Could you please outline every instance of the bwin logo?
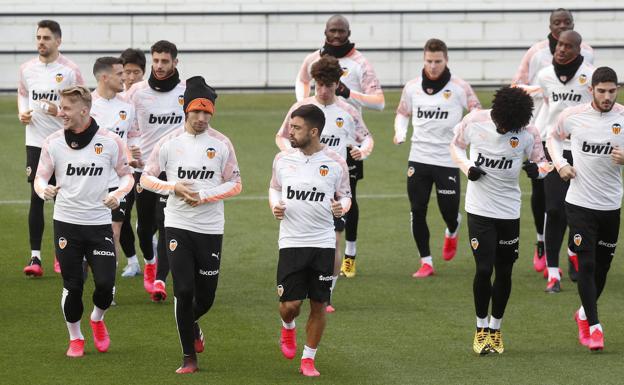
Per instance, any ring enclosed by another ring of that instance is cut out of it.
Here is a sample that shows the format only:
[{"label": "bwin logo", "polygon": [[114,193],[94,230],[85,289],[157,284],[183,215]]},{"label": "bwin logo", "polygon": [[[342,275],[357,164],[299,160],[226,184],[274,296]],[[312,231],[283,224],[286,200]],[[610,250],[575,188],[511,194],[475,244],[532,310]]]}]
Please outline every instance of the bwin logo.
[{"label": "bwin logo", "polygon": [[151,124],[178,124],[182,123],[182,116],[180,116],[175,114],[177,113],[173,112],[169,115],[158,115],[150,114],[148,119],[148,123]]},{"label": "bwin logo", "polygon": [[323,136],[319,139],[321,143],[325,144],[330,147],[335,147],[339,146],[340,142],[340,138],[333,135],[329,136],[331,137]]},{"label": "bwin logo", "polygon": [[94,162],[89,166],[84,166],[80,167],[78,166],[74,167],[70,162],[67,166],[66,173],[67,176],[74,176],[72,175],[81,176],[101,176],[103,172],[103,167],[96,167]]},{"label": "bwin logo", "polygon": [[476,161],[475,162],[475,166],[479,166],[484,165],[485,167],[499,169],[511,169],[513,164],[513,160],[503,157],[500,159],[494,159],[488,158],[479,153]]},{"label": "bwin logo", "polygon": [[593,143],[587,143],[585,140],[582,145],[582,152],[586,153],[597,154],[602,154],[606,155],[611,154],[612,150],[613,152],[613,147],[612,147],[610,142],[605,143],[607,144]]},{"label": "bwin logo", "polygon": [[179,166],[177,175],[179,179],[211,179],[214,175],[214,171],[209,170],[208,171],[204,165],[201,170],[186,170]]},{"label": "bwin logo", "polygon": [[53,101],[57,101],[59,100],[59,96],[55,92],[55,90],[51,90],[50,92],[40,92],[38,93],[34,91],[36,90],[32,90],[32,97],[33,101],[44,99],[44,100]]},{"label": "bwin logo", "polygon": [[290,186],[287,186],[287,199],[304,200],[318,202],[318,201],[322,202],[324,201],[325,193],[317,192],[317,188],[313,186],[312,191],[305,191],[292,189]]},{"label": "bwin logo", "polygon": [[420,107],[418,107],[417,112],[417,118],[422,119],[422,118],[427,119],[448,119],[449,113],[446,111],[442,111],[440,107],[439,107],[435,110],[423,110],[422,111]]},{"label": "bwin logo", "polygon": [[558,93],[552,92],[551,97],[552,95],[552,100],[553,102],[562,101],[581,102],[581,96],[580,94],[576,94],[575,95],[574,90],[570,90],[570,92],[560,92]]}]

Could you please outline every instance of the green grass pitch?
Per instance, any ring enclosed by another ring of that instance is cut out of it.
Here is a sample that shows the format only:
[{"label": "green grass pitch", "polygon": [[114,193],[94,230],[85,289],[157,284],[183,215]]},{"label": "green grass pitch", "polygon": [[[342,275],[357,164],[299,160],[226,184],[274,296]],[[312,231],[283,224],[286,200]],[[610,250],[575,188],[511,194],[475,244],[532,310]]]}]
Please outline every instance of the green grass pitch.
[{"label": "green grass pitch", "polygon": [[[277,345],[280,325],[275,285],[278,223],[272,218],[266,198],[272,161],[277,150],[273,138],[294,98],[293,94],[224,94],[219,97],[213,126],[229,136],[235,146],[243,178],[243,194],[226,202],[226,224],[220,282],[214,307],[201,321],[206,338],[206,351],[199,356],[201,372],[184,378],[173,373],[182,360],[172,307],[171,278],[168,287],[170,296],[164,304],[151,304],[139,278],[117,280],[117,304],[105,315],[113,344],[107,354],[99,354],[94,349],[87,321],[82,326],[87,342],[85,358],[72,360],[64,356],[68,339],[60,307],[62,281],[52,270],[51,205],[46,203],[46,227],[42,252],[45,274],[41,279],[27,279],[21,272],[29,257],[26,201],[29,193],[24,172],[24,130],[17,120],[14,96],[0,97],[0,160],[3,184],[0,188],[0,357],[0,383],[7,384],[385,384],[615,384],[623,382],[624,330],[624,283],[621,247],[617,252],[600,305],[600,316],[605,329],[606,350],[596,355],[579,345],[572,315],[579,303],[575,284],[569,280],[565,263],[561,294],[544,294],[545,280],[533,271],[531,260],[535,235],[529,204],[529,181],[522,173],[523,203],[520,250],[513,277],[513,290],[502,326],[506,349],[504,355],[478,357],[471,351],[475,320],[472,293],[474,263],[468,246],[466,224],[461,224],[459,253],[451,263],[439,258],[444,227],[433,199],[428,213],[437,276],[422,281],[410,278],[419,263],[411,234],[405,182],[409,143],[396,148],[392,143],[394,114],[400,94],[388,91],[385,112],[365,112],[365,120],[376,141],[374,153],[366,162],[365,178],[357,188],[361,210],[358,249],[358,277],[339,280],[334,301],[337,312],[328,316],[328,325],[317,355],[317,367],[322,375],[317,379],[306,379],[297,374],[298,362],[283,359]],[[303,347],[307,306],[297,321],[299,351]],[[93,286],[90,280],[84,288],[85,321],[92,306],[91,295]],[[478,94],[485,106],[489,105],[490,91]],[[119,271],[126,264],[122,256]]]}]

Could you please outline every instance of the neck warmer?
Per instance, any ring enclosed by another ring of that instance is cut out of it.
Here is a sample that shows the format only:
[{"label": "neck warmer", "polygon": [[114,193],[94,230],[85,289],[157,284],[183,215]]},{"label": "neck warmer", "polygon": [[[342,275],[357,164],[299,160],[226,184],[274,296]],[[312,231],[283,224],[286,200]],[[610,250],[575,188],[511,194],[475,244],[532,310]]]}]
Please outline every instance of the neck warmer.
[{"label": "neck warmer", "polygon": [[555,73],[558,79],[564,84],[565,84],[572,79],[583,62],[583,55],[578,55],[575,59],[570,62],[566,64],[560,64],[556,63],[553,58],[553,64]]},{"label": "neck warmer", "polygon": [[77,134],[67,129],[64,130],[64,134],[66,142],[71,149],[77,150],[81,149],[85,147],[89,144],[99,128],[95,120],[91,118],[87,129]]},{"label": "neck warmer", "polygon": [[149,86],[154,90],[160,92],[168,92],[172,90],[180,81],[179,74],[176,68],[173,73],[169,77],[162,79],[157,79],[152,70],[148,82]]},{"label": "neck warmer", "polygon": [[558,41],[557,39],[553,37],[552,33],[551,33],[547,36],[549,43],[549,47],[551,54],[553,54],[554,55],[557,43],[558,43]]},{"label": "neck warmer", "polygon": [[328,55],[332,56],[339,59],[345,57],[354,47],[356,45],[348,40],[341,46],[334,46],[326,42],[321,50],[321,56]]},{"label": "neck warmer", "polygon": [[437,93],[444,88],[451,78],[451,74],[449,69],[447,66],[444,71],[438,78],[439,79],[433,80],[429,79],[423,67],[422,74],[422,87],[425,92],[429,95],[433,95]]}]

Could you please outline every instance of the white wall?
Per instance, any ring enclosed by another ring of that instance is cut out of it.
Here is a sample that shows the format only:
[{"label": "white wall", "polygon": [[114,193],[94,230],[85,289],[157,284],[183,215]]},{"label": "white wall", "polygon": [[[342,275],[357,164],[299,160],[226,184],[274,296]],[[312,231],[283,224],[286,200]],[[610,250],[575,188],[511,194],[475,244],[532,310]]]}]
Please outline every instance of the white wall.
[{"label": "white wall", "polygon": [[[247,0],[196,2],[188,0],[93,0],[85,4],[64,0],[41,0],[26,4],[11,0],[3,0],[3,12],[164,12],[202,11],[207,12],[243,12],[363,10],[544,9],[543,13],[512,13],[380,15],[347,15],[351,23],[352,39],[361,49],[399,47],[420,48],[429,37],[437,37],[446,41],[450,48],[473,47],[527,47],[547,36],[549,11],[560,6],[559,2],[550,0],[525,2],[499,1],[472,2],[449,0],[444,2],[395,0],[391,2],[354,0],[340,2],[339,10],[336,1],[322,0],[298,2],[279,0]],[[63,30],[63,50],[109,50],[119,52],[128,47],[148,49],[155,40],[166,39],[176,43],[179,49],[286,49],[293,48],[315,50],[322,44],[324,24],[329,15],[259,15],[235,16],[166,16],[130,17],[126,16],[52,17],[60,22]],[[179,55],[182,77],[203,74],[215,87],[231,86],[236,87],[291,86],[304,53],[247,53],[205,54],[183,53]],[[453,72],[475,84],[505,83],[511,78],[525,50],[451,51],[449,65]],[[15,88],[18,65],[34,55],[34,38],[36,21],[49,16],[39,15],[26,17],[0,16],[0,51],[11,52],[0,56],[0,70],[5,75],[0,80],[0,89]],[[576,28],[590,45],[624,45],[624,40],[618,28],[624,18],[624,12],[588,12],[576,11],[575,16]],[[367,52],[367,56],[374,65],[383,85],[401,85],[421,71],[421,52]],[[597,49],[596,64],[613,66],[620,74],[623,69],[624,49]],[[78,63],[90,85],[94,84],[91,74],[92,63],[98,54],[66,54]],[[568,8],[593,8],[624,7],[621,1],[573,1],[565,3]],[[15,50],[29,53],[13,54]]]}]

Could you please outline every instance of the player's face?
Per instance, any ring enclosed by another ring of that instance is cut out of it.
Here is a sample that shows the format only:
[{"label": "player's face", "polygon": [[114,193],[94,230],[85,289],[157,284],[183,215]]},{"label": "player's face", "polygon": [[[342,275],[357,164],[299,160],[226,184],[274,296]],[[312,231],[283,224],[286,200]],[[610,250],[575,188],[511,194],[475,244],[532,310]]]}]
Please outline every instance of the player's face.
[{"label": "player's face", "polygon": [[122,64],[114,64],[110,72],[107,77],[106,83],[108,88],[116,92],[122,92],[124,89],[124,79],[123,75],[124,73]]},{"label": "player's face", "polygon": [[50,29],[46,28],[37,28],[36,39],[38,52],[41,57],[49,57],[54,55],[58,53],[58,49],[61,43],[61,39],[57,37],[52,33]]},{"label": "player's face", "polygon": [[338,84],[334,82],[335,83],[325,84],[320,82],[316,82],[315,89],[315,94],[320,103],[327,104],[332,104],[335,99],[335,94]]},{"label": "player's face", "polygon": [[89,110],[81,101],[77,101],[70,97],[62,97],[60,103],[59,117],[62,119],[63,125],[65,130],[75,131],[83,129],[84,116],[88,116]]},{"label": "player's face", "polygon": [[435,80],[439,78],[446,68],[448,61],[443,52],[435,52],[425,51],[424,56],[424,67],[426,75],[432,80]]},{"label": "player's face", "polygon": [[593,106],[602,112],[608,112],[612,109],[614,104],[617,97],[617,85],[612,82],[601,82],[590,88],[593,96]]},{"label": "player's face", "polygon": [[565,31],[574,29],[574,23],[572,17],[570,13],[566,11],[560,11],[552,14],[550,18],[550,23],[549,27],[552,34],[555,39],[558,39],[561,33]]},{"label": "player's face", "polygon": [[143,80],[144,73],[140,66],[136,64],[132,63],[128,63],[123,66],[124,74],[124,84],[128,90],[133,84]]},{"label": "player's face", "polygon": [[334,46],[340,46],[346,43],[350,35],[349,25],[343,20],[338,18],[332,20],[327,23],[325,31],[326,42]]},{"label": "player's face", "polygon": [[555,62],[559,64],[566,64],[570,62],[576,58],[580,53],[580,47],[575,41],[573,37],[573,33],[568,33],[561,35],[556,46],[554,57]]},{"label": "player's face", "polygon": [[163,53],[154,52],[152,55],[152,67],[153,71],[157,78],[163,79],[167,77],[173,73],[178,61],[172,58],[171,54],[162,52]]},{"label": "player's face", "polygon": [[213,115],[205,111],[197,110],[199,111],[188,111],[186,118],[186,127],[191,129],[193,133],[198,134],[203,133],[208,127],[212,116]]},{"label": "player's face", "polygon": [[290,124],[289,138],[292,148],[304,148],[310,145],[312,141],[312,129],[308,126],[303,118],[299,117],[295,117],[291,119]]}]

